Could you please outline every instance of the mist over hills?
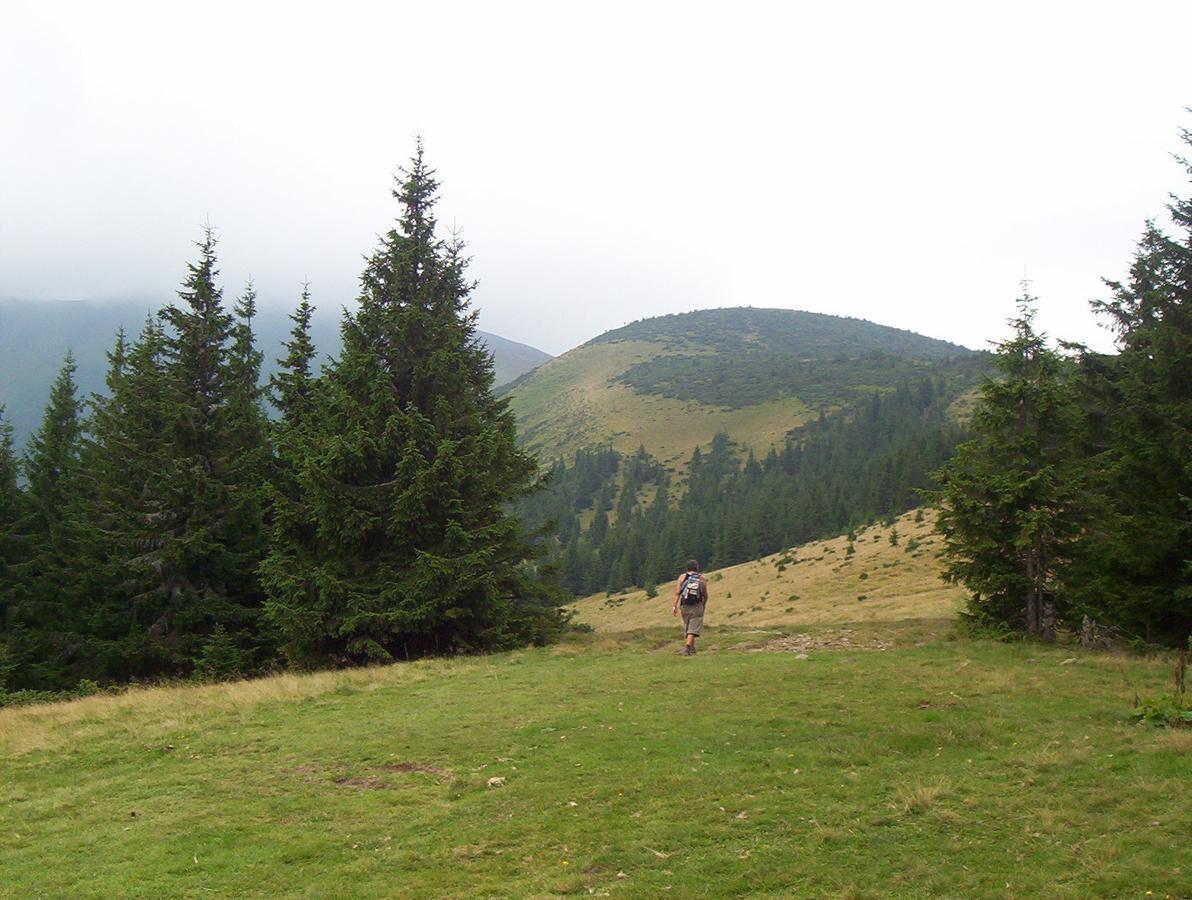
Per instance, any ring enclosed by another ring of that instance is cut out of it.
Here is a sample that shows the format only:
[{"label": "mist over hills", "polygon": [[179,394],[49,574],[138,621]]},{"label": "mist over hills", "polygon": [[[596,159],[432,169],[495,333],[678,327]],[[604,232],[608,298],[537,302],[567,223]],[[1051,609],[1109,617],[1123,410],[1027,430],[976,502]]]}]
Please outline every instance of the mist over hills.
[{"label": "mist over hills", "polygon": [[[76,376],[81,398],[102,389],[107,365],[106,354],[112,347],[119,327],[134,337],[157,307],[147,302],[127,300],[105,301],[32,301],[0,297],[0,405],[5,405],[5,418],[13,424],[18,447],[39,424],[50,389],[68,348],[72,350],[79,368]],[[494,357],[496,384],[503,385],[551,358],[549,354],[522,343],[481,331],[479,335]],[[292,325],[287,308],[263,307],[254,321],[258,347],[264,354],[264,376],[272,374]],[[329,303],[318,308],[312,322],[312,338],[324,358],[335,354],[340,346],[341,305]]]}]

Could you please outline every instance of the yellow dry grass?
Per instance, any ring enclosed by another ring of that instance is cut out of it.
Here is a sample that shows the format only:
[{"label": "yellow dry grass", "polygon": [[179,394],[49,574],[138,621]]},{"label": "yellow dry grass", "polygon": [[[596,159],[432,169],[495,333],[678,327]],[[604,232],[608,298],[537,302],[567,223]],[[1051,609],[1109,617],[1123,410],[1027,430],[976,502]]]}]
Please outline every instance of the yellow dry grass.
[{"label": "yellow dry grass", "polygon": [[[846,557],[848,541],[845,536],[812,543],[743,564],[708,573],[710,596],[706,624],[740,627],[781,627],[949,618],[955,615],[964,597],[963,589],[943,582],[938,555],[940,538],[933,532],[934,513],[926,510],[920,522],[912,512],[901,517],[890,527],[876,525],[857,532],[853,557]],[[589,624],[598,632],[628,631],[671,624],[672,585],[659,585],[657,598],[650,599],[642,590],[608,596],[603,593],[582,599],[574,605],[576,621]],[[890,545],[890,533],[898,530],[898,546]]]},{"label": "yellow dry grass", "polygon": [[682,470],[695,446],[709,444],[716,433],[724,431],[739,443],[762,454],[782,442],[788,431],[808,420],[811,413],[802,401],[788,397],[734,410],[654,395],[643,395],[614,380],[637,363],[676,352],[662,344],[644,341],[620,341],[579,347],[539,367],[530,378],[511,393],[511,407],[517,419],[519,432],[530,450],[543,459],[571,456],[577,448],[606,444],[628,454],[642,446],[674,471]]},{"label": "yellow dry grass", "polygon": [[931,809],[937,801],[947,796],[951,789],[951,783],[944,777],[929,783],[918,782],[912,785],[905,785],[898,789],[896,801],[894,805],[895,809],[905,814],[917,815]]},{"label": "yellow dry grass", "polygon": [[402,683],[412,684],[443,675],[448,669],[484,665],[481,659],[440,659],[400,665],[309,673],[288,673],[252,680],[213,684],[142,685],[118,694],[102,694],[61,703],[0,709],[0,755],[16,756],[84,738],[91,730],[110,730],[112,720],[125,722],[130,740],[143,741],[203,724],[219,714],[236,714],[260,704],[310,700],[339,691],[373,691],[386,686]]}]

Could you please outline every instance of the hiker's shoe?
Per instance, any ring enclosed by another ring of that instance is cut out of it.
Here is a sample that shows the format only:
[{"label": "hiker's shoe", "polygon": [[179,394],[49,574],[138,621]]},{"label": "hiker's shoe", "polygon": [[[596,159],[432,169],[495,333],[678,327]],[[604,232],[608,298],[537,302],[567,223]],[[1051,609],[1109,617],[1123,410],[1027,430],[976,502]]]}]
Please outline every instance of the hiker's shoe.
[{"label": "hiker's shoe", "polygon": [[690,645],[684,645],[684,656],[695,656],[695,648]]}]

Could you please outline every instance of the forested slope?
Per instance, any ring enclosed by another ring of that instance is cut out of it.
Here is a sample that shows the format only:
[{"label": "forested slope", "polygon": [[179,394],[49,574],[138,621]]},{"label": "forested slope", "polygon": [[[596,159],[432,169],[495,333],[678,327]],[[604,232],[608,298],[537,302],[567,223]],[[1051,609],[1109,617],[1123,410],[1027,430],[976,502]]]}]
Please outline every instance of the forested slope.
[{"label": "forested slope", "polygon": [[795,311],[744,308],[711,310],[647,320],[607,333],[535,370],[509,387],[523,442],[543,456],[555,451],[547,486],[519,507],[531,527],[559,526],[550,544],[565,587],[577,594],[650,585],[668,578],[691,556],[710,566],[731,565],[912,508],[965,431],[954,413],[988,364],[988,357],[945,342],[863,321]]}]

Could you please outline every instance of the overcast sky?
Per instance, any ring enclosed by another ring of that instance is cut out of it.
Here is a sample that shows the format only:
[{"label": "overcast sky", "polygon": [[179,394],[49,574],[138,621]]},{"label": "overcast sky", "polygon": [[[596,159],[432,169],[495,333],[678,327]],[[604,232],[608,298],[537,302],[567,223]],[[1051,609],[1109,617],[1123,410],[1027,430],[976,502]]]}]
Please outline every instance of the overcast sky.
[{"label": "overcast sky", "polygon": [[230,295],[251,275],[264,303],[293,305],[305,277],[323,308],[352,301],[362,258],[393,218],[392,177],[420,133],[443,182],[439,221],[461,225],[471,249],[482,328],[558,353],[619,324],[650,315],[729,305],[789,307],[865,318],[977,347],[1003,334],[1024,274],[1041,300],[1041,326],[1051,334],[1109,348],[1086,303],[1105,294],[1099,278],[1123,276],[1146,217],[1161,217],[1168,193],[1190,191],[1184,171],[1171,158],[1192,118],[1187,40],[1192,31],[1192,3],[673,3],[60,3],[5,0],[0,24],[0,296],[46,299],[173,296],[204,220],[219,230],[222,275]]}]

